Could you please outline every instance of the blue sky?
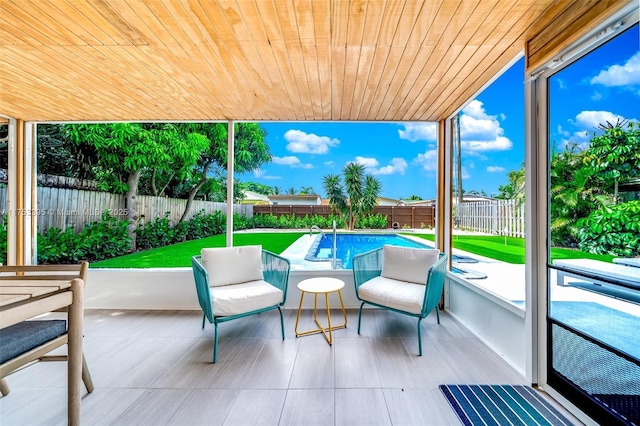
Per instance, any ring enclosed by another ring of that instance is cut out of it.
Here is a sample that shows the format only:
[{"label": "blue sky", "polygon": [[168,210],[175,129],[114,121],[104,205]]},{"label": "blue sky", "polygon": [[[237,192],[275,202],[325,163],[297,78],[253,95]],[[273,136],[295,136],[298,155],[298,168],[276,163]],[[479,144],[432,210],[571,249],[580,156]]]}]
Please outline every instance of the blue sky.
[{"label": "blue sky", "polygon": [[[242,181],[252,181],[281,188],[282,193],[291,188],[311,187],[324,198],[322,179],[327,173],[338,174],[346,163],[356,161],[365,165],[366,170],[382,182],[382,197],[397,198],[417,195],[425,199],[436,197],[436,123],[270,122],[265,122],[260,125],[267,131],[267,140],[273,155],[273,161],[253,173],[237,176]],[[640,117],[640,56],[638,45],[638,25],[556,75],[550,80],[551,108],[551,140],[561,147],[570,141],[585,145],[599,124],[607,120],[615,122],[618,117],[638,121]],[[524,161],[524,62],[522,58],[463,109],[461,119],[463,186],[464,191],[484,191],[490,195],[497,194],[499,186],[508,183],[507,172],[519,169]]]}]

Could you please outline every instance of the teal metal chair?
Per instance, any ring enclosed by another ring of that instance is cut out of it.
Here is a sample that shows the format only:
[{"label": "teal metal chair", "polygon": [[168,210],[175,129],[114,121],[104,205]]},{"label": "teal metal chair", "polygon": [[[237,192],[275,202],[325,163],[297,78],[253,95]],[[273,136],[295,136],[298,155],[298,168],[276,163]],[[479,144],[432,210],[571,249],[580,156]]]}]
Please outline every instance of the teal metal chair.
[{"label": "teal metal chair", "polygon": [[[260,248],[261,252],[260,258],[261,271],[259,279],[246,282],[215,284],[216,276],[225,275],[227,280],[232,279],[228,276],[236,271],[251,268],[223,261],[224,268],[219,267],[217,271],[208,270],[202,259],[202,255],[192,257],[192,266],[199,304],[203,312],[202,328],[204,329],[206,319],[215,326],[213,357],[213,363],[217,363],[218,341],[218,324],[229,321],[276,309],[280,312],[282,336],[284,341],[285,335],[282,307],[285,303],[291,262],[287,259]],[[235,248],[203,249],[203,253],[207,250],[219,250],[226,255],[234,255],[233,250],[245,250],[247,246]]]},{"label": "teal metal chair", "polygon": [[[417,326],[419,355],[422,356],[421,322],[432,310],[436,309],[437,322],[440,323],[438,307],[443,292],[447,261],[447,255],[436,250],[414,249],[388,246],[378,249],[354,256],[353,261],[353,270],[356,294],[357,298],[361,301],[358,320],[358,333],[360,335],[362,311],[365,304],[418,318]],[[421,252],[431,252],[431,259],[427,260]],[[390,257],[389,253],[394,251],[395,255]],[[396,264],[390,266],[391,261]]]}]

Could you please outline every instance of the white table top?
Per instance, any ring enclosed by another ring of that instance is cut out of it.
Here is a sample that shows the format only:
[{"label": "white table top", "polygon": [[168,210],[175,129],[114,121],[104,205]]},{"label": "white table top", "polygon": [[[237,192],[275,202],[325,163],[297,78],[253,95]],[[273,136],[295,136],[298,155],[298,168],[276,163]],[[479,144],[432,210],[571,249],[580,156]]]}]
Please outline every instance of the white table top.
[{"label": "white table top", "polygon": [[303,292],[316,293],[327,293],[336,291],[340,290],[344,287],[345,283],[341,280],[336,278],[326,277],[316,277],[314,278],[306,279],[298,283],[297,288]]}]

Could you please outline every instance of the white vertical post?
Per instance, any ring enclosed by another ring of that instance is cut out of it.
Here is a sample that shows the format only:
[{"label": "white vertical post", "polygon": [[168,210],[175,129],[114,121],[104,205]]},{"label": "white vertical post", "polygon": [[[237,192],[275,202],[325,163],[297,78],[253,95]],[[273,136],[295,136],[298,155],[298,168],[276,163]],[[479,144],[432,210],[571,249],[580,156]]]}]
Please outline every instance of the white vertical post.
[{"label": "white vertical post", "polygon": [[227,208],[226,215],[227,219],[226,228],[226,247],[233,247],[233,212],[234,190],[234,121],[230,120],[228,123],[228,147],[227,170]]},{"label": "white vertical post", "polygon": [[7,265],[16,265],[17,260],[16,251],[18,234],[17,236],[17,181],[18,177],[17,170],[17,125],[16,120],[10,118],[8,126],[8,147],[7,200],[6,211],[7,229],[8,235],[7,240]]}]

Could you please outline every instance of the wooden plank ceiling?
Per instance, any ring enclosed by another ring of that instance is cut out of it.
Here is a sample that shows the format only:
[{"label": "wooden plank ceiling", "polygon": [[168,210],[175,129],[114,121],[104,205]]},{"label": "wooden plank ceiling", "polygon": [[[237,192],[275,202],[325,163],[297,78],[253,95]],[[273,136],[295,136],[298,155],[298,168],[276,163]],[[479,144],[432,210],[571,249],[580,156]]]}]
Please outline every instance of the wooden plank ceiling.
[{"label": "wooden plank ceiling", "polygon": [[0,0],[0,114],[29,121],[176,120],[282,120],[435,121],[446,118],[524,49],[525,42],[552,22],[560,13],[583,0],[253,0]]}]

